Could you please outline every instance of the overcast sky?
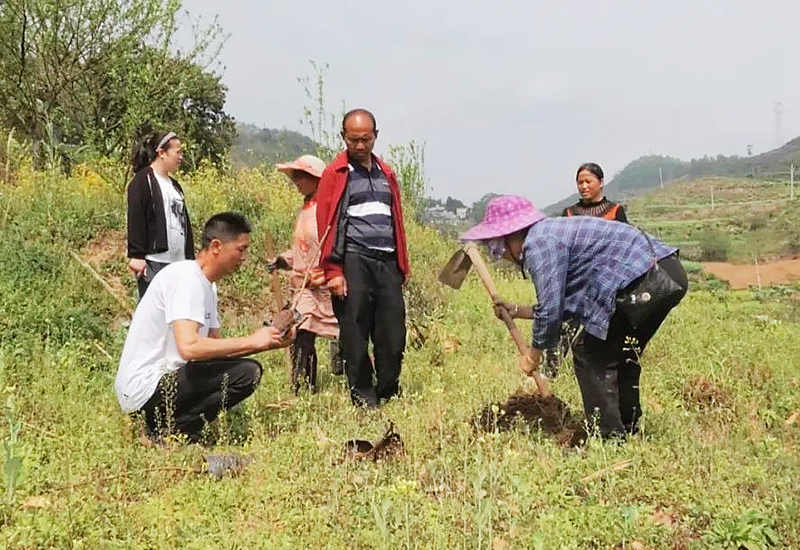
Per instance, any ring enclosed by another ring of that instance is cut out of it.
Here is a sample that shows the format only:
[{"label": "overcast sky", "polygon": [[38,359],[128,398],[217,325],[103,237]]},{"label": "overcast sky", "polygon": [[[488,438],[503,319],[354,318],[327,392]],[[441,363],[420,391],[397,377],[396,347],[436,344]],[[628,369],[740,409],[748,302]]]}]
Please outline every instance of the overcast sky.
[{"label": "overcast sky", "polygon": [[781,136],[785,142],[800,133],[800,1],[603,1],[575,2],[427,0],[341,2],[334,0],[184,0],[184,9],[208,22],[216,15],[229,37],[221,53],[224,83],[229,87],[227,109],[238,121],[310,133],[299,122],[307,101],[296,78],[314,73],[308,61],[331,65],[325,80],[329,108],[338,114],[343,100],[347,108],[364,107],[376,113],[380,134],[376,152],[383,153],[388,145],[414,140],[426,143],[427,171],[435,198],[451,195],[470,203],[488,192],[523,194],[542,207],[573,193],[575,171],[582,162],[595,161],[605,168],[608,180],[628,163],[644,154],[664,154],[686,159],[707,154],[745,155],[749,143],[757,154],[775,147],[778,136],[774,106],[783,103]]}]

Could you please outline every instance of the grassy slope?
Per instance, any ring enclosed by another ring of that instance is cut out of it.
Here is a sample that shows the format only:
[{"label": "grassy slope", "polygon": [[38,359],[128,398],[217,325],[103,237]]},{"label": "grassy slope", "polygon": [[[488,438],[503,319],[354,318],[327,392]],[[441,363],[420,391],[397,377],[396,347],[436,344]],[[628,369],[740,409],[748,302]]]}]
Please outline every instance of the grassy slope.
[{"label": "grassy slope", "polygon": [[[696,259],[699,253],[699,243],[704,230],[718,230],[727,236],[731,243],[729,258],[735,261],[751,261],[755,254],[763,258],[788,255],[800,242],[798,202],[790,202],[788,184],[779,184],[747,178],[726,178],[714,177],[681,182],[632,200],[626,207],[633,222],[665,240],[681,246],[685,258]],[[794,194],[800,197],[800,181]],[[714,208],[711,203],[711,188],[714,192]]]},{"label": "grassy slope", "polygon": [[[800,425],[784,423],[800,406],[800,327],[797,307],[764,294],[695,291],[669,319],[644,356],[643,395],[646,411],[643,433],[622,446],[591,439],[584,453],[567,452],[534,432],[476,434],[465,420],[489,403],[504,400],[524,382],[516,372],[514,350],[500,323],[491,318],[488,301],[473,275],[460,292],[440,288],[434,275],[453,247],[426,229],[409,228],[415,274],[407,296],[411,328],[403,378],[405,397],[372,414],[351,408],[341,380],[322,370],[320,394],[302,396],[285,409],[272,406],[289,398],[281,353],[261,354],[266,371],[257,395],[219,424],[220,449],[250,453],[255,460],[241,477],[219,481],[184,471],[201,465],[204,450],[194,446],[147,450],[139,445],[132,424],[120,413],[111,386],[124,337],[119,304],[67,254],[100,237],[110,248],[124,225],[124,200],[90,172],[70,180],[27,173],[13,186],[0,186],[0,381],[7,413],[23,426],[15,454],[23,457],[22,478],[4,504],[0,539],[7,548],[320,548],[612,548],[640,542],[647,548],[720,547],[726,539],[764,541],[772,527],[778,547],[800,547],[798,517]],[[285,245],[297,199],[286,184],[248,173],[235,180],[205,172],[184,183],[195,222],[224,207],[244,210],[254,221],[254,258],[238,276],[221,285],[225,326],[242,333],[259,321],[269,300],[260,263],[262,229],[268,226]],[[352,438],[377,439],[391,418],[405,441],[407,457],[383,463],[340,462],[343,443]],[[104,277],[134,295],[121,258],[110,256],[97,265]],[[510,299],[528,300],[531,283],[503,276],[498,285]],[[575,409],[580,403],[575,382],[566,370],[552,386]],[[625,459],[631,462],[625,470],[605,470]]]}]

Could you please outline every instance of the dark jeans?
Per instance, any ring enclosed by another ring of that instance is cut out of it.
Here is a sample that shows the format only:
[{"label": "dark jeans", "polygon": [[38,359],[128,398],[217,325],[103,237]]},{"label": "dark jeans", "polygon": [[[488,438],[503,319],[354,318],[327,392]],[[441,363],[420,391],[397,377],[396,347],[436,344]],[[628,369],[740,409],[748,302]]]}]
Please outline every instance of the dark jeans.
[{"label": "dark jeans", "polygon": [[582,396],[585,412],[591,426],[597,428],[603,437],[612,437],[636,432],[641,414],[639,384],[641,369],[639,358],[648,343],[673,307],[679,303],[688,288],[687,276],[679,260],[673,255],[659,261],[659,265],[684,289],[684,293],[673,302],[654,312],[643,326],[635,331],[621,312],[615,312],[611,318],[606,339],[602,340],[582,332],[573,346],[574,368]]},{"label": "dark jeans", "polygon": [[147,268],[146,266],[145,274],[137,279],[138,295],[140,302],[144,295],[154,276],[161,270],[169,264],[150,260],[146,260]]},{"label": "dark jeans", "polygon": [[[374,407],[381,400],[388,399],[400,392],[399,380],[405,345],[405,306],[402,290],[402,276],[393,258],[380,259],[348,251],[345,256],[344,273],[347,285],[347,296],[343,298],[333,298],[333,307],[340,326],[346,373],[352,401],[356,404]],[[374,368],[369,353],[369,343],[372,339],[375,363]]]},{"label": "dark jeans", "polygon": [[144,414],[148,432],[152,435],[165,435],[176,431],[187,435],[190,440],[197,441],[201,435],[204,424],[212,422],[221,410],[233,407],[254,392],[260,380],[262,371],[261,365],[253,359],[219,359],[214,360],[189,362],[175,372],[166,374],[160,381],[156,391],[141,410]]}]

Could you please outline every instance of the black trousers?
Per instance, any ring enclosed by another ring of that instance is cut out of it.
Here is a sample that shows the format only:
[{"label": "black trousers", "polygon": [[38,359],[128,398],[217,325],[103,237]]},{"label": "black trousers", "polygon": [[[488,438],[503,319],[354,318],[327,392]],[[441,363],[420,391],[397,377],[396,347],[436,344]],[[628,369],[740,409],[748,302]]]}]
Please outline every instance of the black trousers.
[{"label": "black trousers", "polygon": [[591,426],[597,429],[603,437],[612,437],[636,432],[641,414],[639,384],[641,369],[639,357],[668,314],[680,301],[688,288],[687,276],[679,260],[674,255],[657,262],[684,291],[674,302],[653,313],[649,319],[635,331],[621,312],[615,312],[611,318],[606,339],[602,340],[582,332],[573,346],[574,368],[582,396],[586,416]]},{"label": "black trousers", "polygon": [[169,264],[150,260],[146,260],[147,267],[144,275],[137,279],[137,285],[139,301],[142,299],[153,278],[158,272]]},{"label": "black trousers", "polygon": [[[405,306],[402,290],[402,276],[394,258],[381,259],[347,251],[345,256],[344,273],[347,284],[347,296],[343,298],[333,297],[333,307],[340,326],[345,368],[352,399],[355,404],[373,407],[399,393],[399,380],[405,345]],[[369,354],[369,340],[373,342],[374,366]]]},{"label": "black trousers", "polygon": [[178,370],[162,377],[155,393],[141,409],[150,435],[165,435],[175,432],[186,434],[192,442],[198,440],[201,435],[204,424],[213,421],[221,410],[231,408],[252,394],[260,382],[262,366],[256,360],[239,358],[189,362]]}]

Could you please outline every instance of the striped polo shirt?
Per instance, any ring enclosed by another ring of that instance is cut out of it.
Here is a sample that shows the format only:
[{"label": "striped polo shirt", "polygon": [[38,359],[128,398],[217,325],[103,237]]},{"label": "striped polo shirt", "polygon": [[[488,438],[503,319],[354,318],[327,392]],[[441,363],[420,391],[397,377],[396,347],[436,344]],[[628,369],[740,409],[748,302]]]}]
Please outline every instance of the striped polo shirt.
[{"label": "striped polo shirt", "polygon": [[349,197],[347,211],[348,220],[345,241],[346,245],[354,245],[376,250],[388,252],[395,251],[395,247],[391,207],[393,203],[388,180],[376,161],[373,158],[372,169],[368,170],[359,163],[349,162],[348,189]]}]

